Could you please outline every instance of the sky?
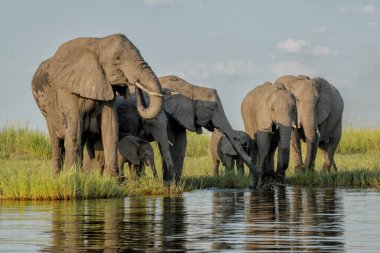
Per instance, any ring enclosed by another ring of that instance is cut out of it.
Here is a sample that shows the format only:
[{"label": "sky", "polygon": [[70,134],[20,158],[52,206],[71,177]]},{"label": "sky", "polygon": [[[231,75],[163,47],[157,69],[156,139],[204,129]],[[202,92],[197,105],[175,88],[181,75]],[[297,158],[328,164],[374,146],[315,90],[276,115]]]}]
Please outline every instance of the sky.
[{"label": "sky", "polygon": [[316,76],[323,77],[339,89],[345,103],[343,119],[345,126],[366,127],[380,127],[380,1],[291,0],[287,1],[199,0],[184,1],[176,0],[141,0],[131,1],[105,0],[57,1],[44,0],[26,1],[0,1],[0,128],[10,123],[17,122],[46,131],[46,123],[33,98],[31,91],[31,79],[40,62],[52,56],[60,44],[77,37],[101,37],[116,33],[123,33],[136,45],[157,76],[178,75],[191,83],[217,89],[227,116],[234,128],[243,129],[240,107],[243,97],[253,88],[267,81],[274,82],[279,76],[287,74]]}]

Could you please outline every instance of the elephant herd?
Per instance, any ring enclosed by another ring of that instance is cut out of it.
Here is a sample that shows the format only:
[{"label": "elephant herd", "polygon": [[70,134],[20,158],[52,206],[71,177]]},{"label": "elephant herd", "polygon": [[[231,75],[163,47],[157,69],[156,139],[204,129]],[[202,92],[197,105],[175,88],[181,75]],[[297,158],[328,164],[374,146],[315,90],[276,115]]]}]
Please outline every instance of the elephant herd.
[{"label": "elephant herd", "polygon": [[[213,132],[211,140],[211,152],[215,175],[219,174],[218,168],[220,162],[232,173],[235,160],[240,174],[244,174],[244,164],[248,167],[253,177],[252,187],[256,187],[259,180],[274,176],[284,178],[289,161],[290,146],[293,151],[296,169],[313,168],[318,146],[323,153],[325,160],[322,170],[329,170],[332,165],[335,170],[334,154],[341,137],[342,125],[343,100],[336,88],[322,78],[310,78],[306,76],[282,76],[272,84],[268,82],[255,88],[247,94],[242,103],[241,110],[246,131],[235,131],[231,126],[224,112],[222,104],[216,90],[191,84],[177,76],[166,76],[158,78],[145,61],[139,51],[127,37],[121,34],[115,34],[102,38],[77,38],[62,44],[53,56],[40,64],[32,80],[32,92],[38,106],[46,120],[52,147],[52,166],[55,173],[59,173],[64,166],[80,165],[85,169],[100,168],[104,174],[124,178],[123,167],[125,162],[129,164],[131,176],[138,176],[143,173],[144,165],[149,165],[157,178],[153,150],[148,142],[157,141],[162,160],[163,176],[164,181],[177,181],[181,178],[187,143],[187,130],[201,134],[203,128]],[[302,163],[300,139],[306,140],[307,147],[305,163]],[[274,173],[274,153],[278,149],[277,169]]]}]

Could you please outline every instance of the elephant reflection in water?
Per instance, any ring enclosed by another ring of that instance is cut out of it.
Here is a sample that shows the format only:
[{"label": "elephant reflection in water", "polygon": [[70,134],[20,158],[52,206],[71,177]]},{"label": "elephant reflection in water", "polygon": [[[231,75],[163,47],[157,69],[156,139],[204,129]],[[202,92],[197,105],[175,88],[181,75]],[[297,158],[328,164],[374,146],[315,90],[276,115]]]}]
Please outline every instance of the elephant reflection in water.
[{"label": "elephant reflection in water", "polygon": [[186,214],[185,210],[183,197],[179,196],[175,197],[163,197],[161,202],[159,198],[137,198],[83,201],[75,201],[59,202],[53,207],[52,228],[52,245],[44,251],[58,252],[65,251],[73,252],[89,250],[93,251],[116,252],[145,251],[158,252],[173,250],[177,252],[186,252],[185,241],[185,235],[186,231],[185,218]]},{"label": "elephant reflection in water", "polygon": [[[244,192],[219,192],[215,191],[217,192],[213,192],[212,213],[213,235],[216,240],[212,243],[211,250],[221,250],[232,249],[233,247],[228,243],[230,235],[228,233],[228,229],[224,230],[223,225],[231,222],[236,223],[236,219],[242,219],[238,222],[243,222],[244,216]],[[227,240],[223,240],[225,236]]]},{"label": "elephant reflection in water", "polygon": [[124,199],[113,199],[111,200],[99,200],[71,201],[59,202],[53,206],[52,223],[52,246],[46,251],[59,252],[64,251],[73,252],[87,250],[97,251],[101,250],[105,252],[113,252],[117,249],[122,249],[123,235],[124,205]]},{"label": "elephant reflection in water", "polygon": [[[294,188],[287,189],[282,187],[272,189],[258,192],[250,196],[250,202],[246,209],[246,221],[247,225],[245,250],[272,250],[305,251],[328,252],[332,250],[344,250],[344,243],[338,240],[343,235],[342,218],[343,212],[342,199],[336,195],[335,189],[324,189],[322,190]],[[330,215],[333,213],[337,215]]]}]

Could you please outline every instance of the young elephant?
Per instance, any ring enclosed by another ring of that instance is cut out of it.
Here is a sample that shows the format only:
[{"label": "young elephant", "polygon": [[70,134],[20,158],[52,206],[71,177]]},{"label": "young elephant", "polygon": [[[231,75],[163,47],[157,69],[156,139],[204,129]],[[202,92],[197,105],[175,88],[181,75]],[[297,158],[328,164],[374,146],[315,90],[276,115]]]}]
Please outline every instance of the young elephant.
[{"label": "young elephant", "polygon": [[257,160],[257,168],[261,173],[263,178],[274,177],[274,152],[278,146],[278,156],[276,176],[283,179],[289,162],[290,148],[290,141],[292,129],[296,127],[297,118],[296,105],[294,96],[286,90],[284,86],[280,84],[273,85],[267,82],[250,91],[243,100],[241,107],[241,111],[245,127],[245,130],[254,141],[257,152],[257,158],[254,153],[253,161]]},{"label": "young elephant", "polygon": [[[245,174],[244,173],[244,163],[240,156],[234,149],[232,145],[228,139],[224,136],[220,130],[216,129],[212,132],[210,147],[214,171],[214,176],[219,176],[219,167],[220,161],[226,169],[226,173],[234,174],[234,170],[235,162],[236,161],[237,172],[241,175]],[[251,145],[251,139],[248,134],[242,131],[236,131],[235,136],[245,152],[250,155]]]},{"label": "young elephant", "polygon": [[131,135],[127,135],[120,140],[118,144],[118,165],[121,171],[123,171],[123,167],[126,162],[128,163],[131,177],[140,177],[143,173],[145,165],[151,167],[154,177],[157,178],[157,173],[154,161],[154,153],[152,147],[149,142],[139,137],[136,137]]}]

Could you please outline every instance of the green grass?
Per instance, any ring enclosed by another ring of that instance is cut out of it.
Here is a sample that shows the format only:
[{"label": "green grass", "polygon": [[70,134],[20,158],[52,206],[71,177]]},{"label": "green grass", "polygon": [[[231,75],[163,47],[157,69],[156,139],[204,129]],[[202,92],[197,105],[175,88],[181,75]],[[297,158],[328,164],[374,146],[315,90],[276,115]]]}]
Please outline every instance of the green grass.
[{"label": "green grass", "polygon": [[[166,185],[159,179],[154,179],[148,167],[146,171],[146,176],[138,180],[128,180],[121,184],[114,178],[102,176],[95,171],[87,174],[75,167],[66,169],[58,176],[53,175],[51,168],[50,155],[51,150],[48,136],[43,132],[30,129],[26,124],[15,124],[5,126],[0,132],[0,199],[25,199],[40,200],[104,198],[118,197],[129,195],[166,195],[175,194],[196,189],[215,188],[246,188],[252,183],[249,176],[240,176],[222,175],[214,178],[209,149],[210,134],[199,135],[188,133],[188,143],[183,174],[183,178],[178,185]],[[321,155],[317,155],[316,166],[316,172],[309,172],[302,174],[296,174],[293,167],[292,158],[287,173],[286,183],[292,185],[323,187],[331,186],[342,187],[360,187],[380,189],[380,130],[374,129],[346,129],[344,133],[335,159],[338,166],[338,172],[321,173],[320,169],[323,163]],[[160,179],[161,178],[161,158],[158,154],[157,145],[153,145],[156,154],[155,158]],[[127,178],[129,173],[126,169]],[[223,168],[219,168],[222,173]]]}]

